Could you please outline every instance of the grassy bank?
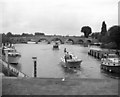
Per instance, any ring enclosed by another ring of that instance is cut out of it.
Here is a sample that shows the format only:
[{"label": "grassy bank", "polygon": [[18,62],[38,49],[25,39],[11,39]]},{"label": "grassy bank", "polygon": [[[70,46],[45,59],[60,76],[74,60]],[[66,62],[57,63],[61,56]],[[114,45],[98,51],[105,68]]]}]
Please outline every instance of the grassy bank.
[{"label": "grassy bank", "polygon": [[118,95],[118,81],[113,79],[106,80],[104,79],[66,79],[65,81],[61,81],[61,79],[60,78],[56,79],[52,78],[11,78],[3,77],[2,82],[2,91],[3,95]]}]

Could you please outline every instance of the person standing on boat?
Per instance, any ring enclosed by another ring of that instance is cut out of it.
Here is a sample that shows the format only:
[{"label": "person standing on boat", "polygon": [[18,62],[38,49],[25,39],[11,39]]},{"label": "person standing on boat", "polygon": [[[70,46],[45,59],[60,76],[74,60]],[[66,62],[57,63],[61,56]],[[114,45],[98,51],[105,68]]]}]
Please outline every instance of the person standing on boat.
[{"label": "person standing on boat", "polygon": [[120,51],[116,50],[115,54],[119,56],[120,56],[119,53],[119,52]]},{"label": "person standing on boat", "polygon": [[71,57],[69,53],[67,51],[65,54],[65,61],[66,63],[68,59],[71,59]]},{"label": "person standing on boat", "polygon": [[64,53],[68,52],[67,51],[65,47],[64,49]]}]

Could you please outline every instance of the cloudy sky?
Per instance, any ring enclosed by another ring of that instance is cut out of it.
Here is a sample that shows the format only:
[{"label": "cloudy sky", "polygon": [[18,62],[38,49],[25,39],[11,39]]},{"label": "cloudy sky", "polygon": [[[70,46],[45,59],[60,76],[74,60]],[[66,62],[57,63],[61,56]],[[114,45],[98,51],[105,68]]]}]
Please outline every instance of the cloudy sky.
[{"label": "cloudy sky", "polygon": [[9,32],[21,34],[21,33],[26,32],[32,33],[37,32],[42,32],[46,34],[50,34],[69,35],[81,35],[80,29],[84,26],[89,26],[91,27],[93,32],[97,32],[101,31],[101,29],[102,21],[106,21],[107,27],[108,28],[114,25],[117,25],[118,23],[118,1],[120,0],[1,0],[0,3],[1,8],[0,11],[3,14],[1,15],[0,16],[0,22],[2,25],[1,30],[0,28],[0,33],[5,33]]}]

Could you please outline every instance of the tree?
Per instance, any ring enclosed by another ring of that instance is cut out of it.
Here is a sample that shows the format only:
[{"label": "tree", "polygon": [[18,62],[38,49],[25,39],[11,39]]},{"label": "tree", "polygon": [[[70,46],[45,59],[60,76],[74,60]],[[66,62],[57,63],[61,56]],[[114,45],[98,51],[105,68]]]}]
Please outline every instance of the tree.
[{"label": "tree", "polygon": [[98,32],[94,32],[96,33],[92,33],[91,36],[93,38],[98,39],[100,33]]},{"label": "tree", "polygon": [[9,32],[5,35],[3,32],[2,37],[2,42],[4,46],[5,44],[6,43],[11,44],[12,42],[11,43],[11,38],[9,38],[13,35],[11,34],[13,33]]},{"label": "tree", "polygon": [[83,32],[85,37],[88,38],[89,34],[93,33],[92,32],[91,28],[88,26],[84,26],[81,28],[81,32]]},{"label": "tree", "polygon": [[9,31],[6,35],[8,36],[6,37],[10,37],[14,35],[10,32]]},{"label": "tree", "polygon": [[22,36],[24,37],[28,36],[28,33],[22,33],[21,37]]},{"label": "tree", "polygon": [[3,32],[2,37],[2,42],[4,46],[7,41],[7,38],[5,34]]},{"label": "tree", "polygon": [[116,43],[117,47],[118,50],[120,47],[120,26],[114,25],[116,26],[112,26],[108,31],[108,34],[111,40]]},{"label": "tree", "polygon": [[107,30],[106,24],[105,21],[103,21],[101,31],[101,35],[104,36],[106,34]]}]

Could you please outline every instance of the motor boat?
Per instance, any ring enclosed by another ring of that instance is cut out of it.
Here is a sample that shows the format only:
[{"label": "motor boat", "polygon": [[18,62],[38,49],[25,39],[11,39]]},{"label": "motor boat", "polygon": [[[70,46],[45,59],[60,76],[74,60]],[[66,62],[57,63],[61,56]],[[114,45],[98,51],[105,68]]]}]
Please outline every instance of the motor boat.
[{"label": "motor boat", "polygon": [[105,57],[101,59],[101,69],[106,71],[116,73],[120,73],[120,57],[119,59],[118,55],[114,54],[108,54],[104,56]]},{"label": "motor boat", "polygon": [[27,44],[36,44],[36,42],[34,41],[28,41]]},{"label": "motor boat", "polygon": [[15,48],[6,48],[2,50],[4,51],[3,55],[5,56],[5,60],[9,63],[16,64],[18,64],[19,60],[21,56],[22,55],[18,52],[17,52]]},{"label": "motor boat", "polygon": [[65,61],[65,56],[61,58],[61,60],[64,64],[61,65],[64,67],[70,69],[76,69],[80,68],[80,67],[82,60],[77,58],[77,57],[71,54],[70,53],[71,57],[72,58],[70,58],[66,60]]},{"label": "motor boat", "polygon": [[59,44],[56,42],[53,46],[53,50],[59,50]]}]

